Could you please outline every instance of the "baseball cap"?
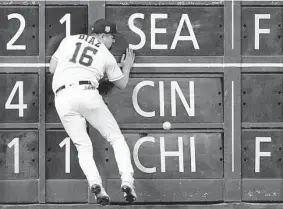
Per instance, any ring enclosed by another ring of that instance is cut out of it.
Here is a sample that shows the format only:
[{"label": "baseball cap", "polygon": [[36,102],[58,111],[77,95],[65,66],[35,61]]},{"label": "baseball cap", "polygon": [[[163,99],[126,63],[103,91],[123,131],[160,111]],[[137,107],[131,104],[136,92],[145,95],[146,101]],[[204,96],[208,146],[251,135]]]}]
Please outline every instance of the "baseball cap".
[{"label": "baseball cap", "polygon": [[93,24],[91,29],[91,33],[103,33],[115,35],[120,35],[117,31],[117,25],[113,22],[110,21],[106,19],[100,19],[98,20]]}]

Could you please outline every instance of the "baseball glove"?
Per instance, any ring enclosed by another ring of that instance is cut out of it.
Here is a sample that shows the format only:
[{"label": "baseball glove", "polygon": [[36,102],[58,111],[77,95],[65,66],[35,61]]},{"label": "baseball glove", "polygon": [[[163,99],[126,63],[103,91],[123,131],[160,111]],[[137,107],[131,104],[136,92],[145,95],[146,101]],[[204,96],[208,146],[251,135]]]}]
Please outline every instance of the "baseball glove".
[{"label": "baseball glove", "polygon": [[99,83],[98,90],[101,95],[106,95],[114,86],[114,84],[108,80],[109,79],[105,77],[99,81]]}]

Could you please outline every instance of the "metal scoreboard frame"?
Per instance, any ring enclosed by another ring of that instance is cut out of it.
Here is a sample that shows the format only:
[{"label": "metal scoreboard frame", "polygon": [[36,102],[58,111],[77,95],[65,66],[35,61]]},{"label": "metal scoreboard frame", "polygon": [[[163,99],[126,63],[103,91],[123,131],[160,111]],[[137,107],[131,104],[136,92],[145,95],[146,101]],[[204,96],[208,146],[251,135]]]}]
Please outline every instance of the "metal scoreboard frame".
[{"label": "metal scoreboard frame", "polygon": [[[175,14],[188,12],[193,16],[202,15],[192,28],[198,30],[205,26],[218,32],[207,36],[208,30],[201,31],[200,47],[209,44],[206,50],[193,51],[190,47],[180,46],[174,51],[173,34],[165,38],[163,44],[153,50],[149,45],[153,46],[150,34],[151,26],[135,21],[145,30],[136,34],[144,34],[145,39],[144,48],[138,51],[128,88],[123,93],[112,89],[104,98],[117,120],[130,147],[137,176],[138,203],[133,207],[140,208],[272,208],[283,208],[282,204],[270,205],[270,201],[283,202],[281,156],[283,131],[282,96],[283,92],[282,81],[283,64],[282,49],[282,29],[283,1],[241,1],[231,0],[227,1],[14,1],[0,1],[0,10],[8,21],[13,21],[18,31],[10,32],[13,27],[4,21],[0,22],[0,43],[9,42],[9,47],[19,51],[14,53],[0,48],[0,96],[4,98],[0,103],[0,152],[0,199],[0,209],[10,204],[29,204],[35,208],[57,203],[59,207],[70,207],[58,204],[68,203],[75,207],[93,208],[94,198],[87,188],[87,183],[76,160],[76,150],[66,134],[54,109],[53,96],[50,86],[51,76],[48,71],[50,54],[47,49],[49,41],[62,31],[60,25],[64,28],[63,32],[89,32],[92,23],[99,18],[111,18],[118,21],[118,25],[131,41],[138,40],[128,28],[122,26],[121,22],[127,26],[128,14],[139,13],[139,18],[149,22],[161,18],[169,20],[165,24],[170,34],[172,27],[179,27]],[[97,141],[94,154],[104,182],[113,201],[113,207],[124,203],[119,190],[119,177],[111,148],[96,130],[89,126],[89,135]],[[258,28],[259,41],[266,42],[264,50],[255,50],[252,46],[256,38],[252,36],[254,27]],[[258,23],[257,27],[252,21],[258,11],[257,20],[265,21],[271,19],[271,23]],[[76,25],[69,21],[68,12],[76,15]],[[27,55],[22,52],[24,45],[22,41],[29,47]],[[259,38],[270,33],[272,38]],[[154,13],[163,15],[149,18]],[[25,19],[23,14],[27,14],[30,19]],[[25,39],[21,39],[21,34],[25,34]],[[127,118],[125,112],[132,113]],[[156,35],[158,41],[164,40]],[[254,205],[245,202],[259,203]],[[19,101],[17,106],[12,104]]]}]

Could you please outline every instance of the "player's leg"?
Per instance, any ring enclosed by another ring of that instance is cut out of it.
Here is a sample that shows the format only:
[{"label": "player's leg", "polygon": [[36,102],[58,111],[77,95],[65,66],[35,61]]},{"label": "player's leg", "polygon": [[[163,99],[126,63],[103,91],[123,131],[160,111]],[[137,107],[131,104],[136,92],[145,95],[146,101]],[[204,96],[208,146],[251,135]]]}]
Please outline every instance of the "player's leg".
[{"label": "player's leg", "polygon": [[106,205],[110,203],[110,199],[108,195],[104,189],[102,185],[102,181],[100,176],[95,162],[93,158],[93,149],[91,140],[88,135],[86,129],[86,122],[84,118],[80,115],[64,115],[61,119],[66,131],[72,140],[76,147],[78,152],[79,163],[87,179],[92,193],[94,193],[96,197],[99,204]]},{"label": "player's leg", "polygon": [[115,119],[110,111],[103,101],[100,95],[95,93],[88,97],[92,99],[90,99],[90,103],[94,103],[96,104],[91,104],[86,108],[82,109],[82,113],[92,126],[97,129],[106,140],[110,143],[113,148],[115,157],[121,178],[122,182],[122,188],[124,185],[131,190],[126,189],[127,195],[128,196],[124,198],[130,198],[129,201],[133,201],[137,198],[133,187],[134,181],[133,175],[134,171],[131,162],[131,157],[129,148],[121,131]]},{"label": "player's leg", "polygon": [[61,121],[67,133],[76,147],[78,153],[78,157],[80,166],[86,177],[91,190],[97,197],[97,202],[104,205],[109,203],[110,199],[102,186],[102,181],[100,176],[95,162],[93,158],[93,148],[91,140],[88,135],[86,129],[86,121],[77,111],[71,110],[75,108],[72,105],[72,101],[68,101],[61,97],[60,99],[56,97],[55,104],[56,108]]}]

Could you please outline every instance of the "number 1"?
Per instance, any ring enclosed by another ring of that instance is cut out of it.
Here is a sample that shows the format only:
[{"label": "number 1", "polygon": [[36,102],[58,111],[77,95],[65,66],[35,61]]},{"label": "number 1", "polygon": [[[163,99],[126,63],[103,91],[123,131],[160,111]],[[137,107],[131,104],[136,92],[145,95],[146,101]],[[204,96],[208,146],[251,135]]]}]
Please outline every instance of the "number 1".
[{"label": "number 1", "polygon": [[63,24],[65,21],[66,23],[66,36],[70,36],[71,26],[70,21],[71,23],[71,15],[72,14],[68,13],[66,14],[60,19],[60,23]]},{"label": "number 1", "polygon": [[14,151],[14,173],[19,173],[19,138],[14,138],[8,145],[9,148],[13,148],[11,147],[15,146]]},{"label": "number 1", "polygon": [[70,173],[70,139],[71,138],[67,137],[58,145],[62,148],[65,144],[66,145],[65,152],[65,173]]}]

